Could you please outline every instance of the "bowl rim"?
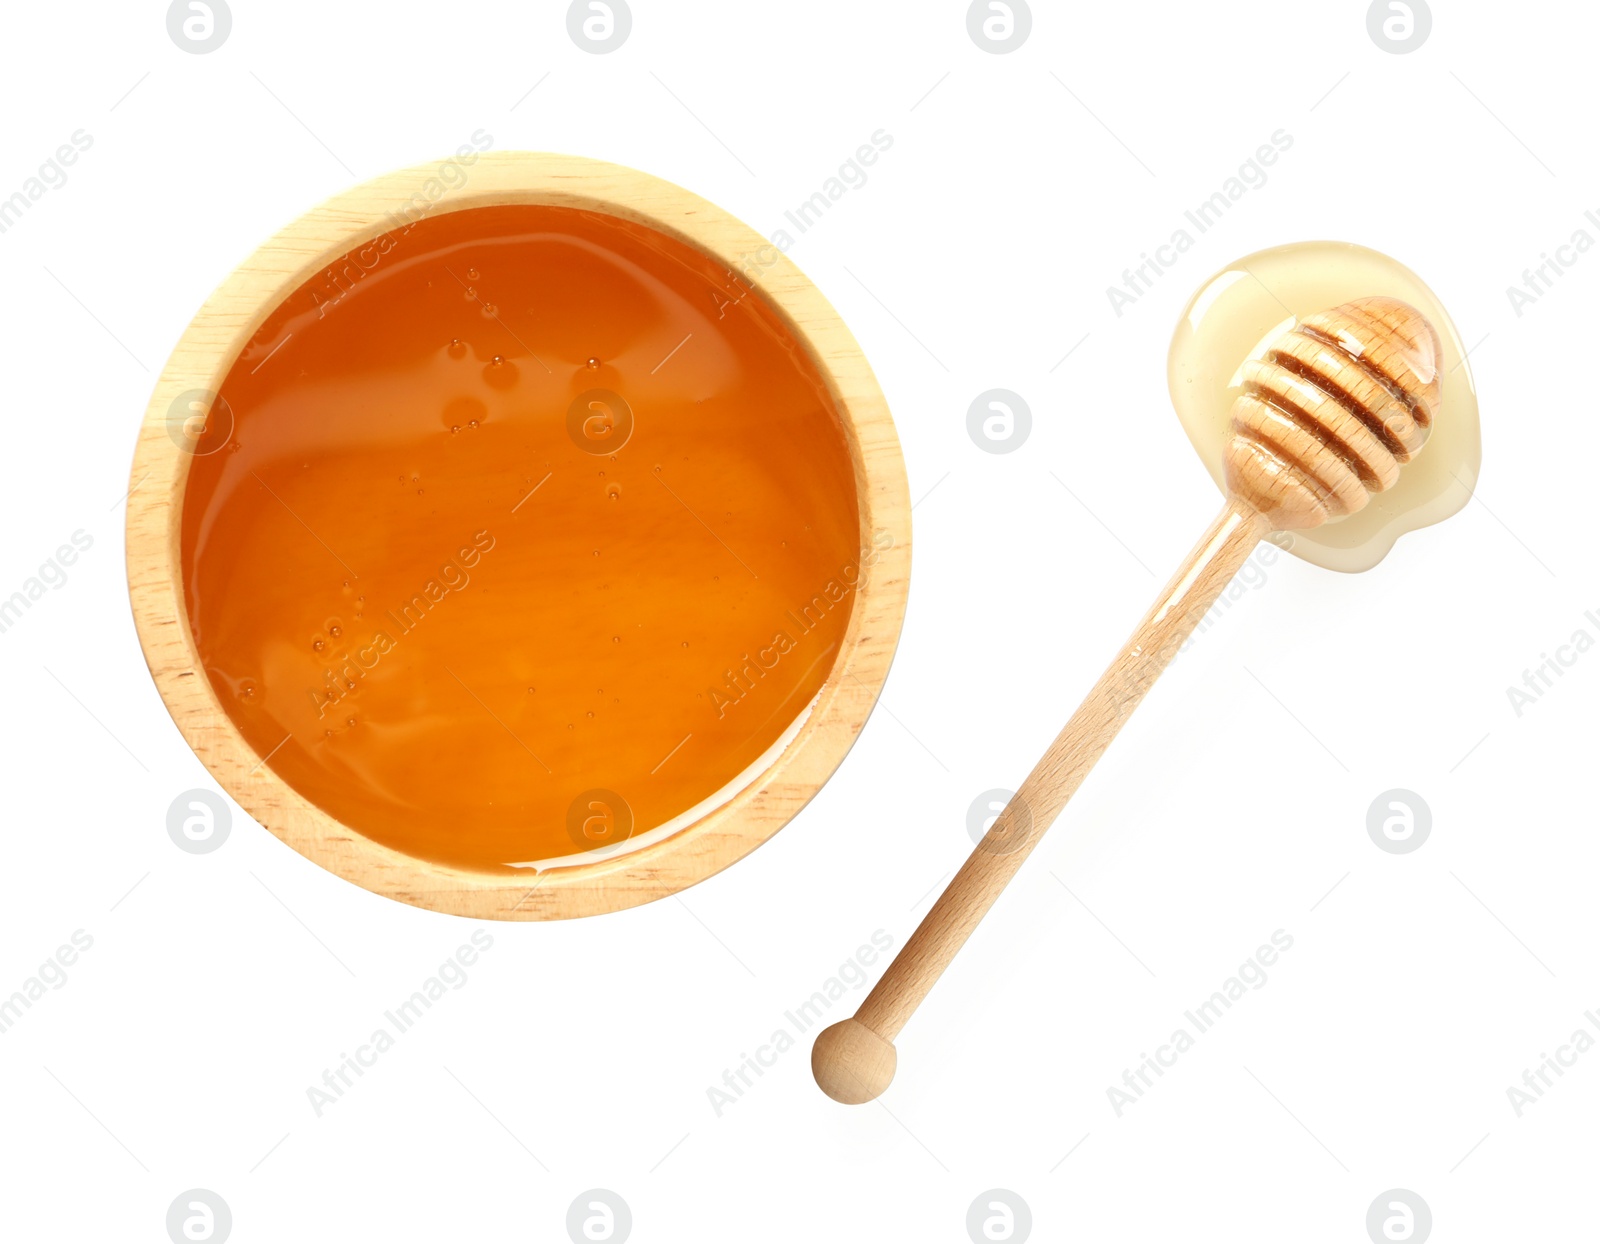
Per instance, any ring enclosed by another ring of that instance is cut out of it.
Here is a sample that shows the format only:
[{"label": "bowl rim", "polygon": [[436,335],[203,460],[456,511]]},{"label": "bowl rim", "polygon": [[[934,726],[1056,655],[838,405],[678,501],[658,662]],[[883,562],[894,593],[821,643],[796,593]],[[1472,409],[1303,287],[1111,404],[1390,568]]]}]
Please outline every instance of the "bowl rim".
[{"label": "bowl rim", "polygon": [[[388,173],[339,193],[295,220],[255,250],[208,298],[179,338],[152,392],[133,453],[126,521],[126,559],[133,618],[149,671],[181,735],[224,791],[280,840],[323,868],[380,895],[430,910],[473,918],[559,919],[614,911],[670,895],[712,876],[769,839],[802,809],[838,767],[863,727],[887,678],[904,616],[911,559],[910,506],[904,463],[888,406],[860,346],[831,304],[775,244],[715,205],[668,181],[637,170],[584,157],[535,152],[481,151],[465,143],[449,158]],[[727,266],[729,294],[763,296],[812,358],[840,413],[854,469],[862,540],[851,614],[838,656],[798,730],[768,764],[721,804],[666,838],[609,857],[537,871],[480,872],[404,854],[350,829],[299,794],[244,740],[201,670],[184,603],[180,546],[183,499],[191,457],[172,430],[177,399],[198,390],[211,397],[272,311],[330,262],[429,215],[506,204],[543,204],[591,210],[648,226],[687,244]]]}]

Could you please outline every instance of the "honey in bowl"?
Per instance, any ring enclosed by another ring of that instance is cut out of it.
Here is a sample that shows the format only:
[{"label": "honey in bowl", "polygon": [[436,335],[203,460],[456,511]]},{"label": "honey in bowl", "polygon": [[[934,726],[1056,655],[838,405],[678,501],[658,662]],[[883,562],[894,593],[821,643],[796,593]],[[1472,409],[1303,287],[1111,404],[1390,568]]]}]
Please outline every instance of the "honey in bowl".
[{"label": "honey in bowl", "polygon": [[413,857],[475,870],[560,862],[657,838],[733,792],[801,725],[839,650],[866,564],[846,426],[808,353],[765,299],[694,248],[644,225],[573,207],[508,205],[443,212],[364,245],[309,280],[270,314],[222,382],[189,468],[181,512],[181,581],[194,647],[221,705],[263,762],[305,798],[358,833]]}]

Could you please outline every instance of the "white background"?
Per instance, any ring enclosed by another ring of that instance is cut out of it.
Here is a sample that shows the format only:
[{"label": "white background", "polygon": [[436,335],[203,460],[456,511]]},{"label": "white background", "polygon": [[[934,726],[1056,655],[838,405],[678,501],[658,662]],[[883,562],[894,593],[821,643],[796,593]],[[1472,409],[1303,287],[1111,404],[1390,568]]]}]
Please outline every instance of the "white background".
[{"label": "white background", "polygon": [[[1392,56],[1368,39],[1365,4],[1037,5],[1030,39],[1007,56],[974,46],[961,4],[634,4],[631,38],[608,56],[575,47],[560,4],[347,5],[234,0],[232,36],[210,55],[178,50],[159,3],[7,6],[0,197],[11,193],[80,128],[94,145],[0,240],[0,329],[8,388],[0,596],[15,590],[78,528],[94,546],[0,641],[6,807],[0,995],[15,989],[78,928],[95,944],[0,1043],[0,1215],[7,1239],[162,1240],[172,1198],[198,1186],[227,1200],[237,1240],[564,1240],[568,1204],[595,1186],[627,1200],[636,1241],[967,1240],[967,1206],[992,1187],[1027,1201],[1036,1239],[1364,1241],[1373,1198],[1399,1187],[1426,1199],[1437,1240],[1576,1239],[1591,1231],[1600,1052],[1586,1055],[1518,1118],[1505,1092],[1600,1008],[1593,761],[1599,655],[1586,655],[1519,718],[1505,692],[1600,609],[1593,558],[1595,251],[1519,317],[1505,292],[1600,209],[1593,131],[1594,8],[1443,3],[1421,50]],[[164,828],[175,795],[214,784],[175,731],[144,668],[128,610],[120,531],[134,432],[161,364],[205,295],[262,240],[322,198],[383,171],[445,156],[482,127],[498,148],[582,152],[679,181],[769,234],[880,127],[894,146],[790,253],[851,324],[889,395],[917,504],[913,585],[903,640],[880,706],[838,776],[777,839],[681,899],[563,925],[499,925],[470,979],[319,1119],[305,1094],[477,927],[375,897],[309,864],[241,814],[216,854],[180,853]],[[815,1090],[802,1042],[718,1117],[706,1093],[879,928],[900,945],[968,848],[966,808],[981,790],[1017,785],[1215,509],[1216,491],[1169,410],[1166,343],[1183,301],[1216,267],[1262,246],[1314,237],[1346,238],[1394,254],[1434,286],[1472,346],[1486,441],[1479,500],[1354,577],[1287,558],[1175,664],[899,1040],[900,1075],[880,1106],[840,1107]],[[1269,977],[1119,1119],[1105,1092],[1278,928],[1295,938]],[[1138,304],[1116,317],[1104,292],[1279,128],[1293,148]],[[1034,432],[1018,452],[986,455],[967,438],[967,403],[994,386],[1028,399]],[[1431,805],[1432,836],[1411,855],[1379,851],[1365,828],[1372,799],[1401,786]]]}]

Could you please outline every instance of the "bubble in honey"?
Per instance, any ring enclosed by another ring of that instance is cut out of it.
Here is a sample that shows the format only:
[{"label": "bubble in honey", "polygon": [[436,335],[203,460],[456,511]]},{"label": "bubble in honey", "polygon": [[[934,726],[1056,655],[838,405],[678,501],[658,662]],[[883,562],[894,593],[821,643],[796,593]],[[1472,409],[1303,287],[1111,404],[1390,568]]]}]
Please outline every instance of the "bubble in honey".
[{"label": "bubble in honey", "polygon": [[474,267],[469,267],[466,273],[467,279],[473,281],[481,279],[479,271]]},{"label": "bubble in honey", "polygon": [[608,500],[614,502],[620,499],[622,491],[620,484],[612,483],[606,487],[605,492]]},{"label": "bubble in honey", "polygon": [[326,642],[319,637],[312,641],[312,646],[315,651],[322,652],[326,647]]},{"label": "bubble in honey", "polygon": [[497,354],[483,370],[483,378],[492,388],[503,390],[512,387],[518,379],[518,369],[516,365]]},{"label": "bubble in honey", "polygon": [[468,301],[473,301],[477,297],[475,289],[471,287],[464,288],[463,295],[464,299]]},{"label": "bubble in honey", "polygon": [[467,346],[465,342],[458,338],[452,338],[447,347],[447,354],[454,359],[460,359],[466,356],[467,350]]},{"label": "bubble in honey", "polygon": [[587,368],[594,370],[600,368],[600,360],[596,357],[591,357],[587,359],[586,364]]}]

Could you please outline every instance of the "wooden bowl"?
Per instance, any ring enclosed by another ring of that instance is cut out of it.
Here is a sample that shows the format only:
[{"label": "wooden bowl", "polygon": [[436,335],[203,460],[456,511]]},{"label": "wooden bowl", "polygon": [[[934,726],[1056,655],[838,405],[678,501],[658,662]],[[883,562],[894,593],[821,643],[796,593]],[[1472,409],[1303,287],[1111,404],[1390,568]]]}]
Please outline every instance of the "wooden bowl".
[{"label": "wooden bowl", "polygon": [[[824,296],[772,244],[724,211],[673,184],[631,169],[577,157],[527,153],[481,153],[465,146],[449,160],[381,176],[316,207],[262,246],[210,296],[183,334],[156,385],[137,442],[127,514],[127,568],[135,624],[152,677],[181,733],[221,786],[249,813],[295,850],[350,881],[396,900],[455,915],[508,919],[566,918],[621,909],[677,892],[721,870],[775,834],[822,786],[849,750],[875,702],[887,675],[903,617],[910,564],[910,511],[903,461],[888,408],[859,345]],[[189,623],[180,546],[184,496],[193,454],[171,425],[175,403],[195,390],[213,396],[271,313],[336,260],[420,218],[515,203],[577,208],[643,225],[691,247],[727,270],[729,285],[764,299],[820,375],[838,413],[854,473],[862,562],[839,652],[802,722],[765,766],[719,804],[676,832],[606,855],[530,870],[463,868],[394,850],[347,826],[299,793],[246,741],[203,668]]]}]

